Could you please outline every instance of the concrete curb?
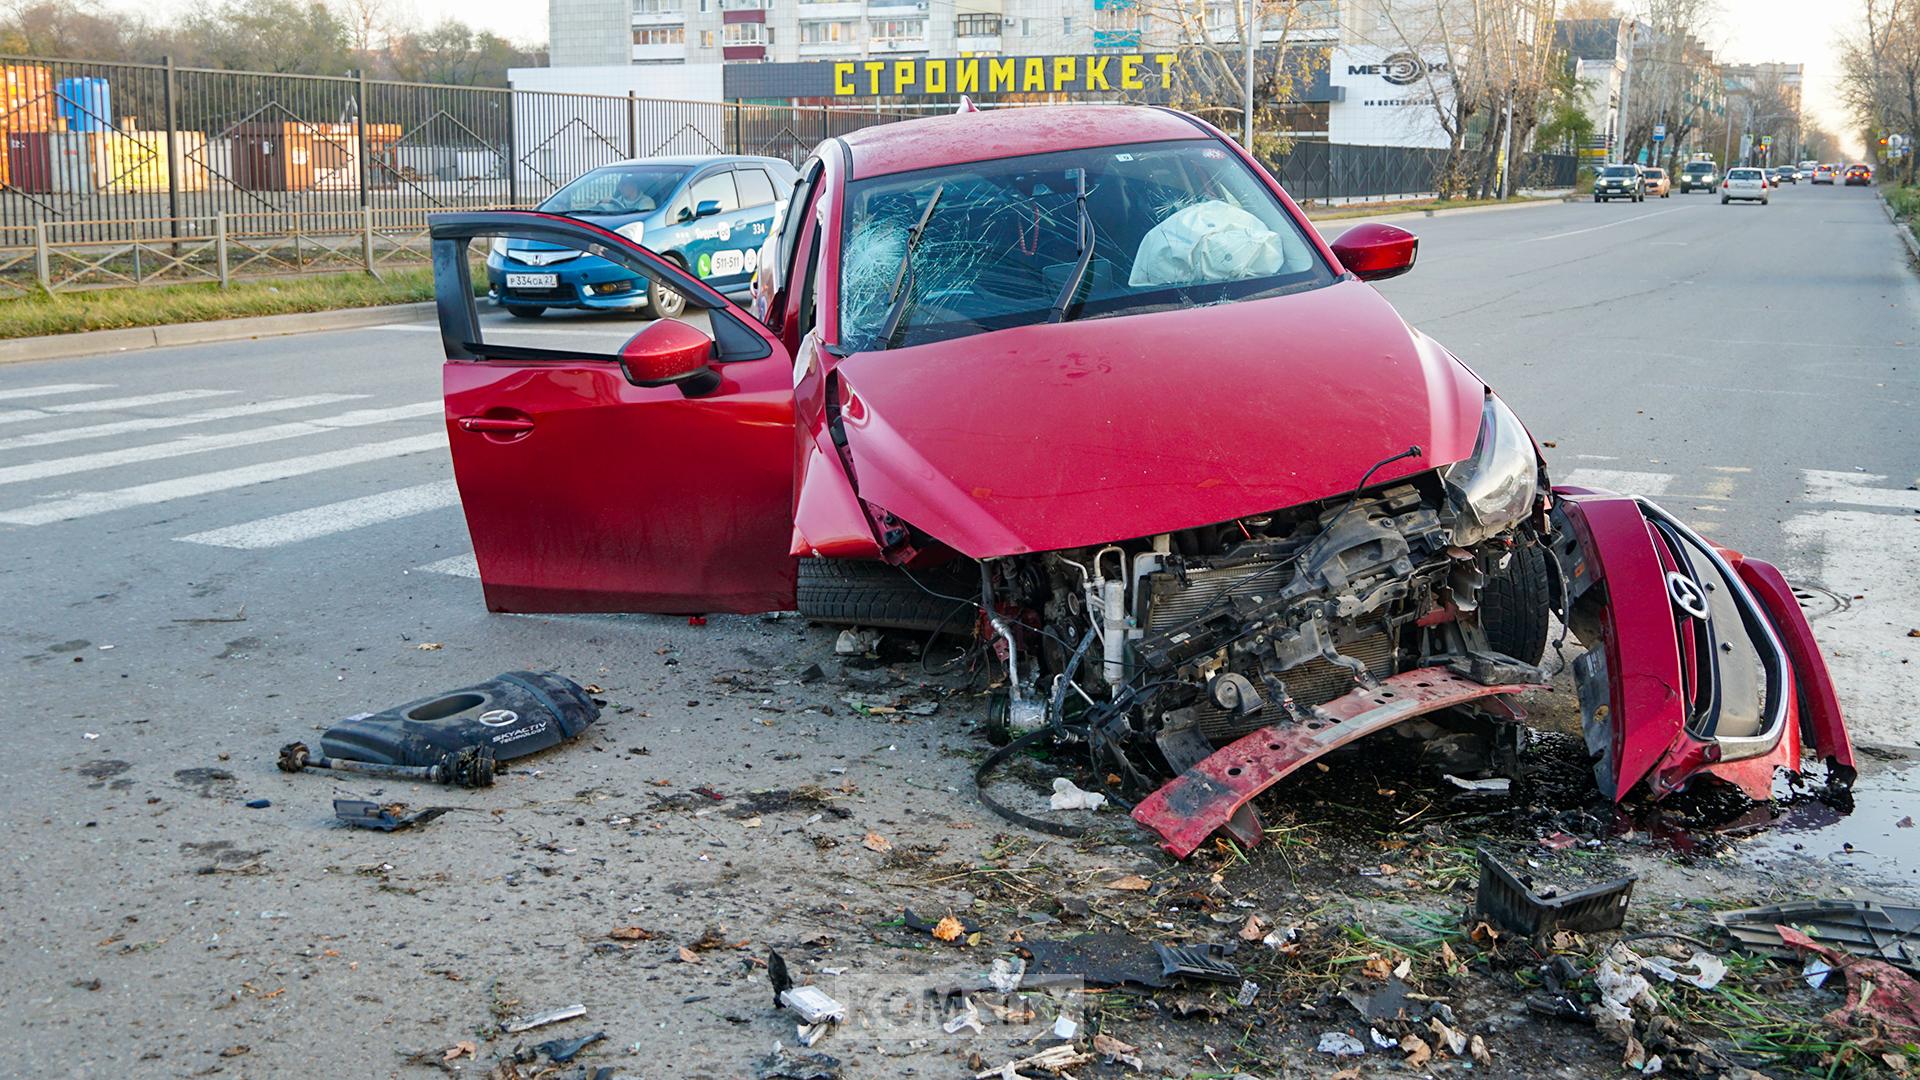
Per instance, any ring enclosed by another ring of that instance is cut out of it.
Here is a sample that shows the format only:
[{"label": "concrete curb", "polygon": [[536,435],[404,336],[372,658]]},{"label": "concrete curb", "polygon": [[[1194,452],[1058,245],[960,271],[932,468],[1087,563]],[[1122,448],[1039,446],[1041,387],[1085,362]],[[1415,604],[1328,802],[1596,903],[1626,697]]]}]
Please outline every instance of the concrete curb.
[{"label": "concrete curb", "polygon": [[167,347],[215,343],[320,331],[360,328],[396,323],[425,321],[434,317],[434,303],[419,303],[243,318],[0,340],[0,365],[40,360],[67,359]]},{"label": "concrete curb", "polygon": [[1901,221],[1878,187],[1873,189],[1876,199],[1904,242],[1912,258],[1920,261],[1920,239],[1906,223]]}]

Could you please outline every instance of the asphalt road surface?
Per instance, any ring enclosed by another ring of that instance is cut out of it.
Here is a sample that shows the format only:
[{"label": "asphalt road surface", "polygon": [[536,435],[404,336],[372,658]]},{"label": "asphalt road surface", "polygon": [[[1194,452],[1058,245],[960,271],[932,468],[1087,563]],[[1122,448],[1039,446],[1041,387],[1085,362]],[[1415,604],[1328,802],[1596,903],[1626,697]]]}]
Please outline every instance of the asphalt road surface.
[{"label": "asphalt road surface", "polygon": [[[510,979],[526,1010],[594,996],[548,923],[577,905],[596,926],[631,918],[697,929],[702,919],[754,923],[750,892],[781,887],[746,865],[689,862],[684,841],[642,835],[593,854],[638,875],[617,887],[574,868],[571,887],[534,903],[506,899],[531,864],[585,859],[537,851],[564,818],[605,816],[592,792],[626,774],[746,786],[828,780],[822,760],[879,766],[916,781],[918,806],[878,808],[851,835],[913,817],[972,822],[981,817],[948,755],[971,742],[960,720],[892,729],[701,709],[716,670],[770,672],[831,651],[831,636],[782,619],[510,618],[485,613],[447,457],[434,327],[401,325],[0,368],[0,697],[10,746],[0,761],[7,857],[0,871],[0,952],[12,1022],[0,1039],[0,1071],[23,1075],[184,1075],[225,1062],[231,1075],[298,1075],[323,1061],[349,1076],[393,1072],[396,1044],[446,1045],[485,1018],[491,979]],[[1405,222],[1424,238],[1418,268],[1382,288],[1409,321],[1443,342],[1499,390],[1545,446],[1555,477],[1653,496],[1717,540],[1780,563],[1807,591],[1859,741],[1915,746],[1909,706],[1920,690],[1920,492],[1920,292],[1905,249],[1869,190],[1798,186],[1761,208],[1690,195],[1638,204],[1570,204]],[[403,701],[518,667],[555,667],[628,703],[586,751],[515,778],[518,816],[456,815],[433,828],[472,830],[458,847],[327,828],[326,793],[380,789],[273,773],[272,751],[340,716]],[[716,1020],[661,1008],[621,1018],[649,1055],[702,1046]],[[617,343],[636,323],[555,318],[510,329],[548,343]],[[363,875],[413,883],[373,895]]]}]

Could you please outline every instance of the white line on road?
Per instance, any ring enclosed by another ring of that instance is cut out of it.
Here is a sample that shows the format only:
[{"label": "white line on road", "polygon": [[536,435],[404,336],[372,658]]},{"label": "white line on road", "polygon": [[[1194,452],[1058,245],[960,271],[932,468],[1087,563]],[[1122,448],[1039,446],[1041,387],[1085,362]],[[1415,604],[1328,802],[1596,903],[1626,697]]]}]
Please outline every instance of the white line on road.
[{"label": "white line on road", "polygon": [[296,421],[219,434],[186,436],[168,441],[0,468],[0,486],[81,472],[161,460],[196,453],[260,444],[354,427],[361,427],[441,413],[444,407],[439,400],[387,408],[355,410],[328,417]]},{"label": "white line on road", "polygon": [[253,550],[273,548],[412,516],[459,504],[459,493],[453,480],[442,480],[277,515],[245,523],[175,538],[181,541],[230,548]]},{"label": "white line on road", "polygon": [[1688,207],[1677,207],[1669,209],[1651,212],[1633,217],[1621,219],[1604,224],[1565,232],[1529,238],[1523,241],[1528,243],[1552,240],[1575,236],[1611,228],[1685,210]]},{"label": "white line on road", "polygon": [[4,390],[0,390],[0,400],[12,400],[31,397],[48,396],[111,388],[112,384],[74,384],[49,384]]},{"label": "white line on road", "polygon": [[318,394],[304,396],[270,400],[168,417],[146,417],[51,431],[34,432],[0,439],[0,451],[183,426],[361,399],[367,394]]},{"label": "white line on road", "polygon": [[41,419],[55,415],[107,411],[176,402],[230,394],[236,391],[224,390],[196,389],[149,394],[122,398],[50,405],[38,408],[0,411],[0,421],[8,422]]},{"label": "white line on road", "polygon": [[1609,490],[1624,494],[1653,498],[1665,494],[1674,479],[1673,474],[1590,468],[1573,469],[1561,482],[1568,485]]},{"label": "white line on road", "polygon": [[414,568],[420,571],[465,578],[477,579],[479,575],[476,556],[471,553],[452,557]]},{"label": "white line on road", "polygon": [[278,461],[274,461],[103,492],[83,492],[67,497],[0,512],[0,524],[33,526],[188,498],[436,449],[444,452],[447,444],[444,430],[429,435],[415,436]]},{"label": "white line on road", "polygon": [[1810,469],[1804,471],[1807,498],[1812,501],[1906,510],[1920,510],[1920,490],[1877,487],[1872,485],[1888,480],[1885,476],[1872,474]]}]

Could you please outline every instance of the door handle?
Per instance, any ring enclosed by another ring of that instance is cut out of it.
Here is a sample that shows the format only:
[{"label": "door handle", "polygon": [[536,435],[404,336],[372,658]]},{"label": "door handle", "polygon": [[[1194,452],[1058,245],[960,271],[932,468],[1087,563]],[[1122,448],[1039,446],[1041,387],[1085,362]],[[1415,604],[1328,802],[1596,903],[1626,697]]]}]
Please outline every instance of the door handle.
[{"label": "door handle", "polygon": [[479,433],[496,434],[522,434],[532,431],[535,422],[528,418],[473,416],[460,418],[458,422],[462,430]]}]

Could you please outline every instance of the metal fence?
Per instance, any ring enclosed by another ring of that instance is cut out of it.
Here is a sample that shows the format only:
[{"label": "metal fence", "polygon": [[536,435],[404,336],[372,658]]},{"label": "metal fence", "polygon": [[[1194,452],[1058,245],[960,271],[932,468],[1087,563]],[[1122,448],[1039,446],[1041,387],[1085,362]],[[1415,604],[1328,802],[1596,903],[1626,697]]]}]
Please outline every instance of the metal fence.
[{"label": "metal fence", "polygon": [[[1296,142],[1285,156],[1267,163],[1295,200],[1327,201],[1420,195],[1438,192],[1447,154],[1445,149]],[[1513,155],[1514,188],[1570,188],[1575,184],[1578,162],[1573,155],[1529,153]]]},{"label": "metal fence", "polygon": [[424,217],[441,208],[533,205],[588,169],[617,160],[671,154],[743,153],[781,157],[798,164],[822,138],[905,117],[877,110],[752,105],[389,82],[355,77],[324,77],[0,56],[0,297],[34,290],[227,279],[238,274],[289,273],[424,261]]}]

